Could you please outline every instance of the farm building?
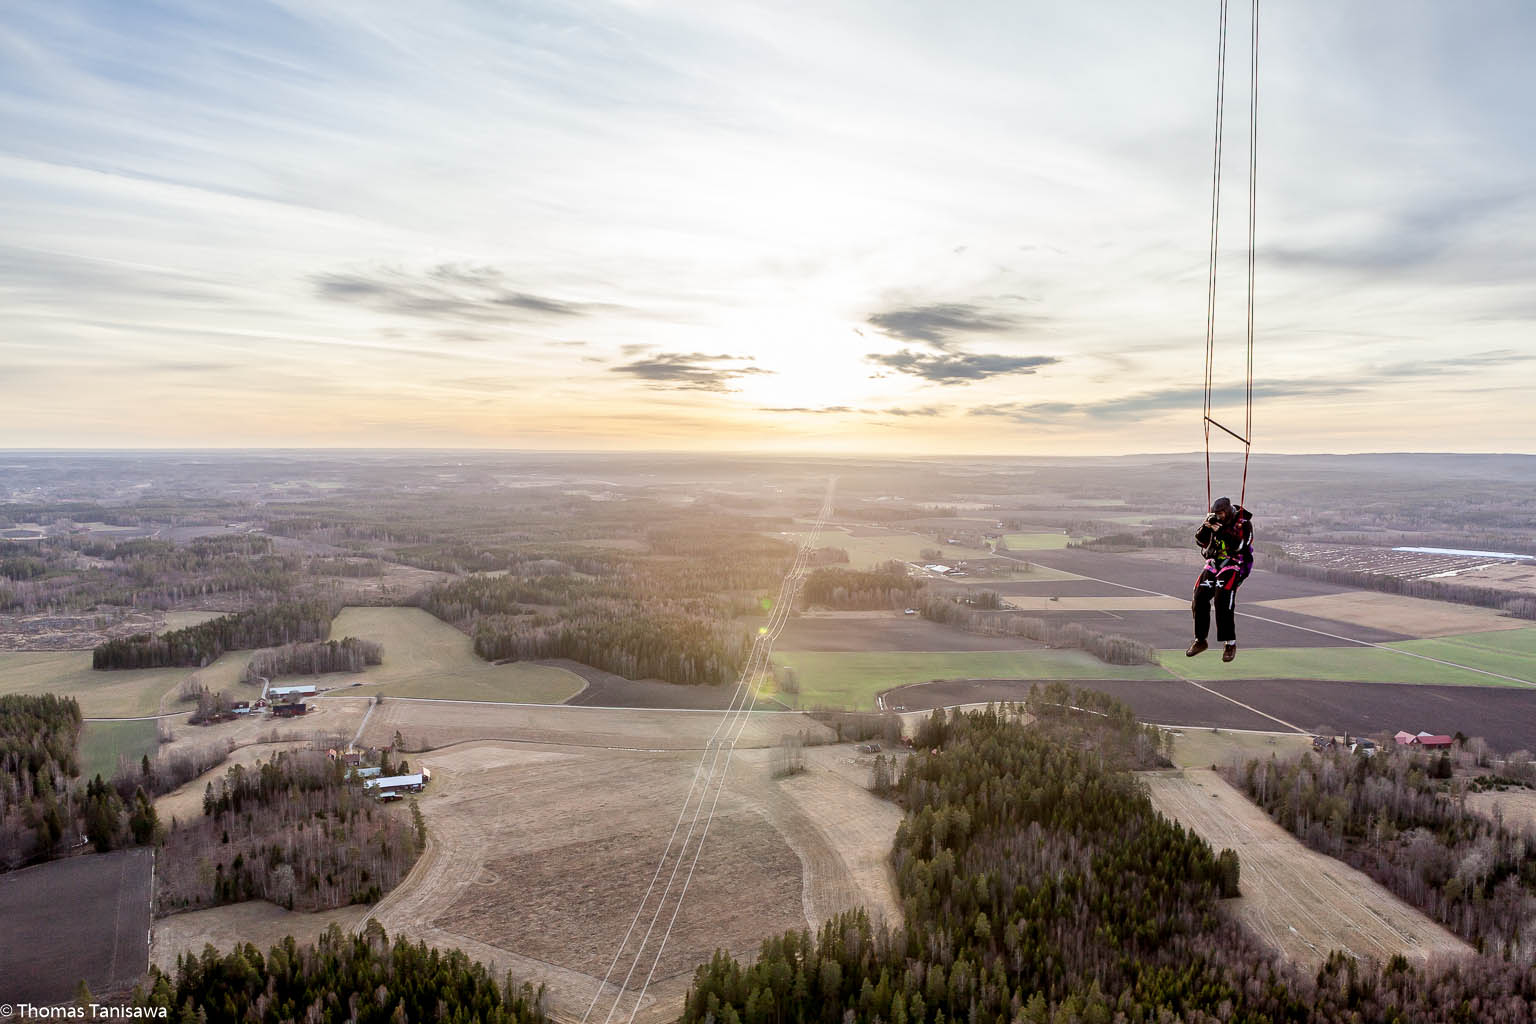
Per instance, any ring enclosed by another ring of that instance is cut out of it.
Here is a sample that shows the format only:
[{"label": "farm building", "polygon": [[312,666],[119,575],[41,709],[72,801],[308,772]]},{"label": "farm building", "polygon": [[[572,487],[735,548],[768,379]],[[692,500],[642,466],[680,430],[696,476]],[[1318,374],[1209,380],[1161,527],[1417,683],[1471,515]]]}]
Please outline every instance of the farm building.
[{"label": "farm building", "polygon": [[277,717],[295,717],[302,716],[307,713],[308,708],[306,704],[301,701],[292,703],[275,704],[271,706],[272,716]]},{"label": "farm building", "polygon": [[373,779],[381,775],[382,771],[381,767],[377,766],[354,767],[350,774],[355,777],[363,779]]},{"label": "farm building", "polygon": [[1415,734],[1400,730],[1394,737],[1395,742],[1400,745],[1415,745],[1432,748],[1450,748],[1454,743],[1452,736],[1432,734],[1424,731]]},{"label": "farm building", "polygon": [[318,692],[315,684],[301,684],[292,686],[276,687],[270,687],[267,692],[269,698],[276,701],[313,696]]},{"label": "farm building", "polygon": [[430,778],[430,770],[425,770],[419,773],[367,779],[363,782],[365,789],[372,791],[381,799],[397,798],[404,793],[420,793]]}]

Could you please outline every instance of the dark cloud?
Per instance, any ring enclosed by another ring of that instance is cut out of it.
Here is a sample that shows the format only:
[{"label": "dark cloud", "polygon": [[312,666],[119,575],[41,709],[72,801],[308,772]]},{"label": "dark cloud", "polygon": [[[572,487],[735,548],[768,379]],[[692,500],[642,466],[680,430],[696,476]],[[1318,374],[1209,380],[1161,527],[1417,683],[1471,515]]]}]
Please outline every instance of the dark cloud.
[{"label": "dark cloud", "polygon": [[923,342],[940,349],[946,349],[951,334],[1000,333],[1020,328],[1035,320],[1022,321],[1018,318],[984,310],[973,305],[952,303],[893,310],[869,315],[867,322],[889,335],[911,341]]},{"label": "dark cloud", "polygon": [[526,318],[526,314],[555,317],[580,316],[593,308],[524,292],[508,287],[502,272],[494,268],[444,264],[414,275],[399,269],[383,268],[371,273],[339,273],[315,275],[311,278],[320,297],[334,301],[362,304],[385,311],[423,317],[494,321]]},{"label": "dark cloud", "polygon": [[611,368],[612,372],[625,374],[647,382],[654,388],[666,388],[724,393],[731,391],[730,382],[744,376],[770,373],[756,366],[722,367],[706,365],[710,363],[748,361],[750,357],[733,356],[728,354],[712,355],[700,353],[659,353],[653,356]]},{"label": "dark cloud", "polygon": [[913,375],[944,385],[969,383],[1003,375],[1035,373],[1039,367],[1056,364],[1060,360],[1049,356],[1012,356],[956,353],[936,355],[925,355],[904,350],[894,354],[868,354],[867,359],[901,373]]}]

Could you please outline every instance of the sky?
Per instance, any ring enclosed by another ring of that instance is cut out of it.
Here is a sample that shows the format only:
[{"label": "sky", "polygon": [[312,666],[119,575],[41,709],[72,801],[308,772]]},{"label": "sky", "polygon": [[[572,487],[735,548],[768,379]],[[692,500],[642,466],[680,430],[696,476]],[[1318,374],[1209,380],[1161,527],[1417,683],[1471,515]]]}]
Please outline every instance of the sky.
[{"label": "sky", "polygon": [[[518,449],[671,449],[1072,455],[1201,449],[1219,2],[628,2],[51,2],[9,5],[0,32],[0,447],[424,447]],[[1252,438],[1255,452],[1536,451],[1536,62],[1536,7],[1492,0],[1294,0],[1260,9]],[[1245,358],[1250,6],[1231,4],[1213,379],[1214,417],[1242,431]]]}]

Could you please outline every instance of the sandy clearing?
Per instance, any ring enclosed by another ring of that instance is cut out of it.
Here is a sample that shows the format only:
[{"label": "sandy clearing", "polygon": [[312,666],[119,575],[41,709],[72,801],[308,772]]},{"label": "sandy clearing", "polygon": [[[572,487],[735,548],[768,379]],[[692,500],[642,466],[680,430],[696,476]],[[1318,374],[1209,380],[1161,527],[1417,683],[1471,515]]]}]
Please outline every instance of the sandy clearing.
[{"label": "sandy clearing", "polygon": [[[702,750],[722,722],[723,712],[691,712],[638,709],[617,710],[577,706],[541,707],[507,704],[480,704],[413,701],[385,698],[368,720],[361,742],[366,745],[387,745],[398,730],[409,751],[475,740],[503,740],[532,743],[638,750]],[[784,737],[800,734],[829,739],[832,731],[804,715],[785,713],[754,713],[741,732],[739,748],[774,746]]]},{"label": "sandy clearing", "polygon": [[1530,622],[1503,615],[1494,610],[1391,594],[1360,591],[1346,593],[1256,602],[1254,606],[1273,609],[1424,638],[1464,633],[1522,628]]},{"label": "sandy clearing", "polygon": [[241,943],[253,943],[263,954],[289,934],[300,942],[314,942],[333,922],[344,931],[352,930],[362,922],[368,908],[358,905],[314,913],[291,912],[266,901],[252,901],[179,914],[155,921],[151,931],[150,962],[174,976],[178,956],[182,954],[200,954],[209,943],[221,952],[228,952]]},{"label": "sandy clearing", "polygon": [[1257,937],[1295,963],[1314,969],[1320,966],[1332,948],[1383,961],[1398,952],[1421,963],[1433,956],[1472,954],[1467,944],[1363,874],[1334,859],[1306,848],[1230,785],[1209,770],[1143,773],[1155,808],[1201,835],[1216,850],[1232,847],[1240,857],[1242,896],[1227,903]]}]

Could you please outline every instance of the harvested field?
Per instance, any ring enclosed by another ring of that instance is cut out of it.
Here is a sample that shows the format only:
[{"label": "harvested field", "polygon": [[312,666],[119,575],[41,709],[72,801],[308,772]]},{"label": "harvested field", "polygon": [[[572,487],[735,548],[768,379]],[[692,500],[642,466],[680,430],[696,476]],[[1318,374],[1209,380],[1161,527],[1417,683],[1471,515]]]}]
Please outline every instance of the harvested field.
[{"label": "harvested field", "polygon": [[1390,631],[1412,637],[1435,637],[1488,630],[1516,629],[1528,625],[1527,621],[1509,617],[1495,610],[1391,594],[1361,591],[1311,597],[1260,601],[1250,607],[1288,611],[1338,622]]},{"label": "harvested field", "polygon": [[154,921],[150,946],[150,962],[174,976],[178,955],[199,954],[210,944],[221,952],[229,952],[241,943],[251,942],[264,954],[290,934],[300,943],[314,942],[333,924],[348,932],[363,922],[367,907],[358,905],[314,913],[290,912],[263,899],[174,915]]},{"label": "harvested field", "polygon": [[1119,595],[1095,597],[1054,596],[1042,594],[1020,595],[1008,595],[1007,602],[1018,610],[1028,612],[1087,612],[1100,611],[1123,612],[1172,611],[1188,613],[1189,603],[1181,599],[1138,595],[1123,590]]},{"label": "harvested field", "polygon": [[[989,636],[966,632],[916,616],[907,616],[899,612],[849,613],[837,617],[821,614],[790,618],[776,645],[785,650],[820,652],[864,652],[1005,651],[1044,647],[1021,637]],[[743,620],[754,629],[767,619]]]},{"label": "harvested field", "polygon": [[1321,853],[1309,850],[1209,769],[1143,774],[1156,809],[1199,834],[1216,850],[1230,847],[1240,855],[1242,895],[1226,904],[1256,936],[1294,963],[1316,970],[1334,948],[1356,957],[1384,961],[1398,953],[1422,964],[1431,957],[1472,955],[1470,946],[1363,874]]},{"label": "harvested field", "polygon": [[[389,930],[453,948],[548,986],[554,1011],[575,1016],[588,1007],[649,885],[700,762],[694,753],[637,753],[491,742],[468,744],[422,756],[434,780],[420,800],[429,827],[430,848],[411,875],[378,906],[373,916]],[[769,751],[742,750],[734,761],[697,868],[641,1013],[641,1020],[671,1019],[695,967],[719,948],[746,955],[767,935],[816,922],[851,906],[867,904],[878,914],[895,910],[885,857],[902,813],[894,806],[877,800],[830,765],[851,752],[841,747],[809,750],[806,773],[777,783],[768,776]],[[657,905],[658,884],[599,1009],[605,1012]],[[627,1014],[675,903],[670,898],[623,1004]],[[649,727],[642,724],[628,743],[645,742]]]},{"label": "harvested field", "polygon": [[[107,616],[94,612],[52,612],[0,615],[0,651],[70,651],[87,650],[110,638],[121,638],[154,630],[157,622],[155,615],[146,611],[119,609]],[[110,623],[103,626],[103,619],[111,617]]]},{"label": "harvested field", "polygon": [[474,652],[471,638],[420,609],[400,607],[346,607],[332,623],[330,636],[335,639],[351,636],[381,643],[384,647],[383,665],[369,667],[363,674],[345,674],[345,682],[362,681],[365,686],[352,692],[368,695],[378,693],[394,696],[513,702],[558,703],[579,694],[586,683],[578,676],[562,669],[527,662],[499,665],[481,660]]},{"label": "harvested field", "polygon": [[1291,732],[1254,732],[1225,729],[1189,729],[1176,732],[1172,760],[1179,768],[1195,768],[1222,767],[1235,762],[1239,763],[1256,758],[1278,757],[1283,760],[1311,750],[1310,736]]},{"label": "harvested field", "polygon": [[[1180,680],[1136,680],[1085,679],[1070,681],[1073,685],[1107,694],[1129,706],[1141,720],[1150,723],[1193,727],[1266,731],[1280,728],[1274,720]],[[915,711],[991,702],[1019,702],[1028,696],[1032,681],[1005,679],[972,679],[925,683],[900,687],[883,693],[886,707]]]},{"label": "harvested field", "polygon": [[[722,712],[671,710],[613,710],[575,706],[544,707],[437,701],[387,699],[370,714],[360,742],[365,745],[388,745],[396,731],[400,732],[408,750],[432,749],[475,740],[503,740],[512,742],[649,751],[702,750],[722,721]],[[743,730],[738,747],[776,746],[783,737],[804,733],[825,739],[833,736],[830,730],[804,715],[785,712],[754,712]]]},{"label": "harvested field", "polygon": [[[1111,678],[1134,679],[1168,679],[1167,673],[1158,666],[1110,666],[1081,651],[1044,649],[1034,644],[1033,648],[1006,651],[834,653],[785,650],[773,655],[774,664],[793,667],[798,674],[799,693],[792,697],[797,707],[837,707],[855,709],[874,709],[876,695],[892,687],[928,681],[1008,678],[1023,681],[1025,691],[1029,680],[1081,680]],[[1017,649],[1031,642],[1021,639],[1014,641]]]},{"label": "harvested field", "polygon": [[[63,652],[0,652],[0,694],[37,694],[50,693],[77,698],[85,718],[124,718],[155,715],[161,711],[162,698],[172,694],[194,670],[185,668],[97,671],[91,668],[92,654],[88,651]],[[230,652],[197,673],[214,682],[236,679],[249,654],[241,652]]]},{"label": "harvested field", "polygon": [[[986,549],[945,544],[935,539],[932,535],[893,531],[867,536],[855,536],[841,529],[829,528],[822,531],[817,541],[818,546],[840,548],[848,552],[849,560],[845,567],[855,569],[870,569],[886,561],[921,562],[923,549],[941,549],[944,564],[952,565],[956,560],[984,559],[992,557],[992,552]],[[792,532],[771,535],[794,544],[802,543],[809,534]]]},{"label": "harvested field", "polygon": [[224,611],[214,610],[172,610],[164,613],[162,624],[153,632],[162,633],[192,627],[223,616],[230,613]]},{"label": "harvested field", "polygon": [[141,980],[147,968],[153,855],[149,849],[140,848],[104,854],[87,854],[0,874],[0,921],[5,922],[0,941],[0,1003],[54,1004],[72,1001],[82,978],[96,997],[126,990]]},{"label": "harvested field", "polygon": [[1525,789],[1513,789],[1504,791],[1493,791],[1467,794],[1466,803],[1467,808],[1491,820],[1498,814],[1506,825],[1518,828],[1536,829],[1536,791]]},{"label": "harvested field", "polygon": [[[653,679],[633,680],[567,659],[551,659],[532,663],[562,669],[578,676],[586,682],[586,688],[564,703],[572,706],[648,709],[683,709],[724,711],[735,703],[735,684],[715,686],[692,686],[675,684]],[[784,705],[772,700],[758,700],[756,707],[763,710],[784,710]]]}]

